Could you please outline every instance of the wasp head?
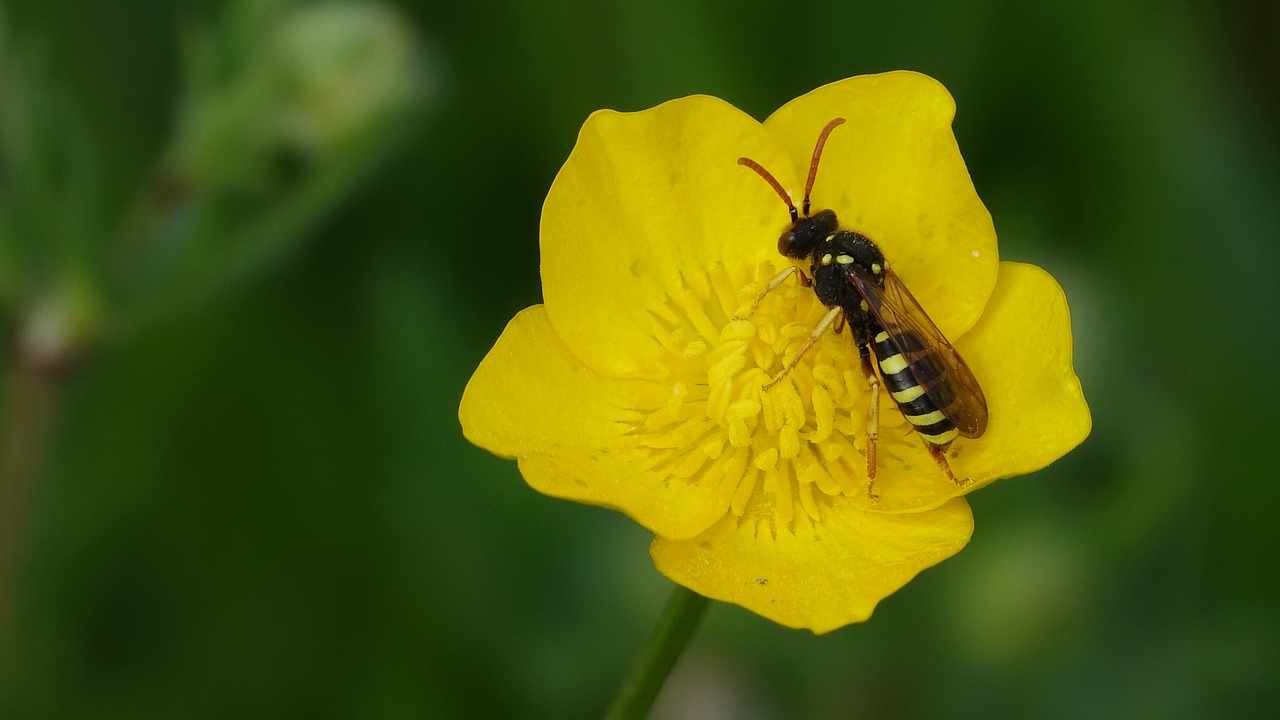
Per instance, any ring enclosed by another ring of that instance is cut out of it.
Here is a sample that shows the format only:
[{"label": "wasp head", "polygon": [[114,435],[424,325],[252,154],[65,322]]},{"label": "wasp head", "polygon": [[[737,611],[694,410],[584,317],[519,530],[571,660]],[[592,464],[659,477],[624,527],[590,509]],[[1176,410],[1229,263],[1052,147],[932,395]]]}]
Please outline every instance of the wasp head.
[{"label": "wasp head", "polygon": [[799,260],[808,258],[820,241],[838,230],[838,223],[835,212],[829,208],[810,216],[798,219],[779,238],[777,247],[779,252],[784,256]]}]

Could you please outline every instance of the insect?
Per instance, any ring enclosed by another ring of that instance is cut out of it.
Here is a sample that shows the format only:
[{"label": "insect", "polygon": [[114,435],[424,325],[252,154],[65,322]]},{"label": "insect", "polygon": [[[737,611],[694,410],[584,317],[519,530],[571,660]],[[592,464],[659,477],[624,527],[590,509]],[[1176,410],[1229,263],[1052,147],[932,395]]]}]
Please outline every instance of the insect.
[{"label": "insect", "polygon": [[[848,324],[859,352],[862,369],[870,388],[870,405],[867,417],[867,462],[870,497],[875,477],[881,377],[893,400],[943,471],[960,487],[972,481],[957,478],[946,460],[946,451],[956,437],[977,438],[985,432],[988,416],[984,394],[968,366],[890,267],[879,247],[866,235],[840,227],[835,212],[829,208],[810,214],[810,196],[826,139],[845,119],[836,117],[821,130],[814,149],[800,212],[779,182],[757,162],[743,156],[737,162],[753,170],[766,180],[788,207],[791,223],[778,240],[778,252],[789,258],[810,261],[809,276],[800,268],[791,266],[771,279],[744,317],[752,315],[764,298],[794,274],[804,287],[812,287],[820,302],[830,309],[815,326],[800,350],[762,389],[767,391],[788,375],[803,357],[834,324],[837,334]],[[870,359],[874,352],[878,373]]]}]

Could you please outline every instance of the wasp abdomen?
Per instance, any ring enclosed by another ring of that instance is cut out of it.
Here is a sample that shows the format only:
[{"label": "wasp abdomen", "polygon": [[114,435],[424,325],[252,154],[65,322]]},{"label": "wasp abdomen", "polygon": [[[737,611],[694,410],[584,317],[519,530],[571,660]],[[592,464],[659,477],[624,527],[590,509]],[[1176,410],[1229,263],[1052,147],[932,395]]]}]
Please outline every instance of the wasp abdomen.
[{"label": "wasp abdomen", "polygon": [[954,424],[930,398],[925,388],[917,379],[917,374],[928,380],[945,381],[926,355],[921,355],[914,360],[914,367],[898,348],[911,352],[924,349],[923,340],[912,333],[901,333],[892,340],[886,331],[880,330],[874,337],[873,349],[878,360],[883,380],[893,399],[906,419],[927,442],[944,447],[959,435]]}]

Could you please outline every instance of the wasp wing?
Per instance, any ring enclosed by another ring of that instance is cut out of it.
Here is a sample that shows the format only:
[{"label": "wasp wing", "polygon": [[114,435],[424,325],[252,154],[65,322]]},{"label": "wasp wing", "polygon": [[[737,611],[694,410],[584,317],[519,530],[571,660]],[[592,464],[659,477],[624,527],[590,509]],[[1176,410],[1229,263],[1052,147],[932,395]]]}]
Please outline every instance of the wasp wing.
[{"label": "wasp wing", "polygon": [[986,428],[988,414],[984,395],[972,372],[956,350],[946,339],[895,273],[886,268],[883,288],[855,265],[845,269],[847,276],[865,300],[871,311],[886,332],[891,343],[902,356],[916,381],[930,400],[956,427],[961,435],[970,438],[980,437]]}]

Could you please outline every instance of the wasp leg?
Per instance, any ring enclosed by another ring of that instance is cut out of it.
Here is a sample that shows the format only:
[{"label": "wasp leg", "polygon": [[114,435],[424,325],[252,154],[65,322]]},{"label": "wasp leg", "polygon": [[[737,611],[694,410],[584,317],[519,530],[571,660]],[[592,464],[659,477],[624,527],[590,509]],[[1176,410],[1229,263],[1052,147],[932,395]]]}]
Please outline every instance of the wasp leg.
[{"label": "wasp leg", "polygon": [[835,320],[843,315],[843,310],[838,306],[832,308],[825,314],[814,328],[805,343],[796,354],[785,366],[782,371],[762,386],[762,390],[766,392],[788,375],[799,363],[803,357],[827,331]]},{"label": "wasp leg", "polygon": [[784,270],[771,279],[764,289],[752,304],[745,314],[734,316],[733,320],[742,320],[750,318],[757,311],[760,304],[769,293],[775,290],[793,274],[798,274],[801,286],[808,287],[812,286],[812,281],[800,268],[792,266]]},{"label": "wasp leg", "polygon": [[868,480],[867,491],[869,499],[877,501],[878,497],[873,490],[877,466],[877,452],[879,409],[879,398],[880,382],[870,359],[868,346],[862,345],[859,349],[863,371],[868,383],[870,399],[866,422],[867,440],[867,470]]},{"label": "wasp leg", "polygon": [[958,478],[952,471],[946,458],[945,452],[947,446],[940,446],[924,441],[924,443],[935,461],[957,487],[965,487],[973,483],[972,479],[967,478]]}]

